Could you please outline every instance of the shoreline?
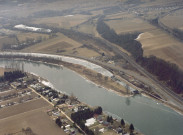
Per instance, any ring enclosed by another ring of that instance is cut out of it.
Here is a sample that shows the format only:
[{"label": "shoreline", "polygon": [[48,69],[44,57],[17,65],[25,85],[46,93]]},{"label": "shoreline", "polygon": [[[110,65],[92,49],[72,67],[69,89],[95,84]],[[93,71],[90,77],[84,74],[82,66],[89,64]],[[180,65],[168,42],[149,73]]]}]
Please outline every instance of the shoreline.
[{"label": "shoreline", "polygon": [[[122,93],[122,91],[120,92],[116,90],[109,88],[103,84],[99,84],[93,81],[92,78],[91,76],[91,78],[86,76],[85,74],[78,71],[77,72],[77,68],[75,67],[70,68],[68,65],[70,65],[70,66],[74,64],[70,63],[64,62],[67,63],[66,65],[58,63],[46,62],[42,60],[37,60],[39,61],[29,59],[29,60],[25,58],[16,58],[15,56],[15,59],[20,60],[30,61],[43,63],[48,64],[54,65],[56,66],[68,68],[70,70],[76,73],[86,80],[87,81],[99,87],[101,87],[107,90],[108,91],[112,92],[120,96],[125,97],[131,97],[134,95],[126,95]],[[172,104],[167,101],[163,101],[154,97],[150,96],[151,95],[145,94],[143,93],[142,95],[152,100],[157,101],[161,103],[171,109],[178,113],[178,114],[183,115],[183,110],[182,110],[178,107]],[[3,58],[5,59],[8,57]],[[81,66],[83,65],[78,65]],[[2,57],[1,59],[3,59]],[[88,70],[90,70],[89,68]]]},{"label": "shoreline", "polygon": [[[43,62],[44,63],[53,65],[61,67],[64,67],[68,69],[77,74],[84,79],[89,83],[91,83],[98,87],[104,88],[106,90],[115,94],[119,96],[126,97],[131,97],[134,95],[125,95],[120,92],[114,90],[106,87],[102,85],[98,84],[97,83],[92,81],[87,77],[83,74],[79,73],[76,71],[64,66],[59,64],[55,64],[46,62]],[[178,109],[175,108],[177,107],[171,104],[166,101],[160,99],[156,99],[156,98],[144,93],[143,92],[142,96],[146,97],[152,100],[160,103],[169,108],[173,110],[177,113],[183,116],[183,111],[182,111]],[[41,64],[42,62],[43,61],[39,61]],[[50,83],[48,79],[47,81]],[[33,62],[35,62],[34,60]],[[61,90],[60,92],[62,92]]]}]

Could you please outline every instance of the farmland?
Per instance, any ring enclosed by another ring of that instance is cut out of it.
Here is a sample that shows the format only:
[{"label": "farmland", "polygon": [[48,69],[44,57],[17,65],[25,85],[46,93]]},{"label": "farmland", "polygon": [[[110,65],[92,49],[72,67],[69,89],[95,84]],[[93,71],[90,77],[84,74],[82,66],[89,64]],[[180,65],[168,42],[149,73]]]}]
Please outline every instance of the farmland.
[{"label": "farmland", "polygon": [[105,18],[106,21],[105,21],[110,27],[110,28],[114,29],[117,34],[121,34],[137,32],[142,32],[154,29],[154,27],[148,23],[131,14],[127,13],[120,13],[122,14],[118,14],[115,16],[114,14],[114,18],[110,16]]},{"label": "farmland", "polygon": [[145,32],[140,35],[138,41],[140,41],[142,43],[142,47],[144,51],[144,56],[156,55],[158,57],[170,62],[174,63],[180,67],[182,69],[183,69],[183,65],[182,60],[183,57],[181,52],[183,51],[182,44],[183,46],[183,43],[182,43],[173,37],[169,35],[161,30],[156,29],[154,30]]},{"label": "farmland", "polygon": [[[50,134],[54,132],[54,134],[59,134],[63,131],[55,125],[55,124],[46,113],[47,111],[53,107],[49,105],[49,104],[42,99],[38,98],[36,98],[38,95],[34,93],[32,93],[31,98],[33,98],[33,99],[26,102],[26,96],[20,98],[25,101],[23,101],[22,100],[20,104],[13,105],[8,107],[4,107],[0,109],[1,116],[0,117],[0,130],[1,134],[13,133],[17,134],[22,132],[22,130],[27,128],[30,127],[33,132],[37,134]],[[13,103],[17,103],[20,102],[20,99],[17,99],[13,98],[7,101],[0,102],[2,106],[11,102]],[[12,91],[4,92],[2,95],[0,92],[0,96],[7,95],[15,92],[18,90],[10,90]],[[42,128],[36,128],[39,127],[43,127],[46,129],[42,130]],[[18,91],[21,92],[21,90]]]},{"label": "farmland", "polygon": [[[180,35],[176,36],[172,31],[175,29],[181,34],[183,27],[183,8],[182,0],[130,0],[96,0],[88,1],[80,0],[76,1],[72,0],[45,0],[36,1],[32,0],[26,2],[18,1],[13,2],[9,0],[0,0],[0,51],[10,51],[32,53],[38,53],[62,55],[83,59],[99,65],[109,70],[114,75],[114,79],[118,77],[123,80],[124,78],[131,86],[131,83],[148,93],[150,93],[167,102],[167,104],[177,105],[182,104],[183,84],[181,75],[183,68],[183,43],[180,38]],[[22,126],[26,129],[29,125],[34,132],[40,134],[47,132],[36,129],[27,117],[37,113],[39,117],[45,119],[45,123],[50,123],[54,127],[47,118],[46,110],[52,107],[40,98],[36,98],[36,93],[32,93],[31,98],[34,100],[28,101],[31,97],[27,95],[23,96],[27,102],[19,105],[3,108],[0,118],[0,128],[3,124],[7,125],[12,119],[12,132],[22,131]],[[66,66],[82,75],[85,70],[86,77],[92,81],[108,88],[115,87],[117,92],[119,88],[123,93],[126,89],[122,89],[115,83],[111,83],[113,78],[100,78],[96,72],[91,71],[87,73],[87,69],[83,69],[75,66],[66,64]],[[153,60],[156,58],[151,56],[156,56],[158,61],[173,68],[169,81],[167,76],[161,76],[164,80],[159,79],[160,71],[170,73],[168,66],[160,66],[165,68],[157,71],[158,64],[148,61],[148,58]],[[17,29],[14,26],[21,24],[32,27],[52,30],[48,33],[40,31],[33,31]],[[101,20],[107,25],[103,30],[99,30],[103,25],[98,25]],[[19,102],[23,99],[19,97],[14,97],[11,102]],[[26,126],[16,124],[18,117]],[[0,105],[9,105],[9,100],[0,102]],[[0,129],[3,133],[7,133],[7,129]],[[32,116],[32,119],[38,119],[38,117]],[[175,81],[171,77],[180,79]],[[16,131],[13,125],[18,126]],[[29,108],[22,109],[25,105]],[[12,112],[11,107],[16,111]],[[21,119],[19,114],[23,114]],[[24,123],[22,119],[27,120]],[[178,68],[172,64],[176,64]],[[146,69],[148,65],[150,69]],[[176,93],[172,93],[176,89]],[[16,96],[15,90],[10,92],[14,92]],[[8,111],[10,113],[3,113]]]},{"label": "farmland", "polygon": [[179,9],[181,10],[178,10],[170,14],[169,14],[166,16],[160,19],[161,22],[165,25],[173,29],[176,28],[183,30],[183,21],[182,23],[183,18],[182,13],[183,15],[183,9]]}]

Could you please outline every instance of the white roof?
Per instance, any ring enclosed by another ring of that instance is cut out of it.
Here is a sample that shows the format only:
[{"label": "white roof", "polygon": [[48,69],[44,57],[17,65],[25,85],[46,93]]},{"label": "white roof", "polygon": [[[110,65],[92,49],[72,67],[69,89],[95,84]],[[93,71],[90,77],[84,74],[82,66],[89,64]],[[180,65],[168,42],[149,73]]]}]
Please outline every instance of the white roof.
[{"label": "white roof", "polygon": [[65,128],[71,127],[70,126],[70,125],[66,125]]},{"label": "white roof", "polygon": [[85,125],[86,126],[91,126],[92,125],[97,121],[93,118],[89,118],[91,119],[87,119]]},{"label": "white roof", "polygon": [[98,131],[104,133],[104,128],[103,128]]}]

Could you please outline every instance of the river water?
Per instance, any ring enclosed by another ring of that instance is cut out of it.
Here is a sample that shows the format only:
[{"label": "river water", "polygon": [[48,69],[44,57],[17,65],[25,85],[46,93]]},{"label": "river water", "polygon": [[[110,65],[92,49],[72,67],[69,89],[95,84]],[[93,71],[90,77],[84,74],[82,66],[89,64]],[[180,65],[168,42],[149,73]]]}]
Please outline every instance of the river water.
[{"label": "river water", "polygon": [[[93,106],[101,106],[104,111],[112,113],[113,116],[117,116],[122,118],[128,122],[134,124],[135,128],[139,130],[146,135],[183,135],[183,116],[179,114],[173,110],[149,98],[143,96],[127,97],[122,97],[113,92],[107,90],[103,88],[101,88],[86,80],[76,73],[68,69],[63,67],[40,63],[36,62],[20,61],[13,61],[16,63],[20,64],[24,63],[24,70],[30,72],[34,73],[50,81],[56,89],[65,93],[69,94],[73,93],[81,101]],[[0,66],[2,67],[6,65],[11,65],[12,61],[10,60],[0,60]]]}]

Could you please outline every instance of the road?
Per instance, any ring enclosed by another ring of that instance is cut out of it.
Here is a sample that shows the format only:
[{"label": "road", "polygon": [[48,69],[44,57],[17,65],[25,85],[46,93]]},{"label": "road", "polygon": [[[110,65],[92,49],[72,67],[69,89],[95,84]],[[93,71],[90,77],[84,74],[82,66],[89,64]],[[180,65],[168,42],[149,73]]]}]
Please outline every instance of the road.
[{"label": "road", "polygon": [[[74,124],[75,123],[78,129],[80,129],[83,133],[87,134],[72,120],[65,112],[63,112],[60,108],[56,107],[66,118]],[[54,104],[51,102],[47,100],[49,99],[47,99],[42,95],[32,88],[31,87],[27,87],[30,89],[42,98],[52,106],[54,107]]]}]

